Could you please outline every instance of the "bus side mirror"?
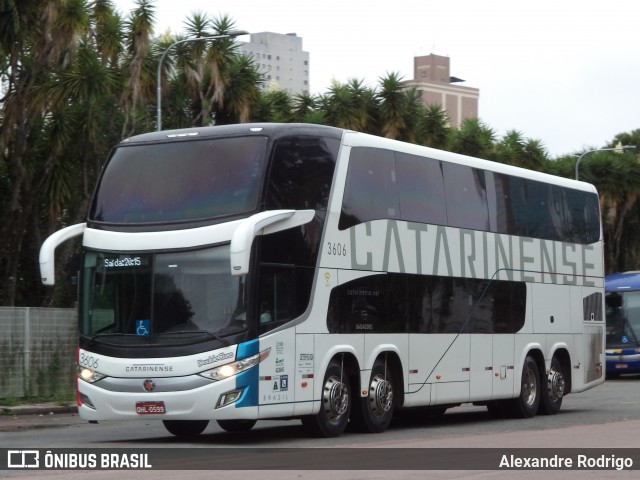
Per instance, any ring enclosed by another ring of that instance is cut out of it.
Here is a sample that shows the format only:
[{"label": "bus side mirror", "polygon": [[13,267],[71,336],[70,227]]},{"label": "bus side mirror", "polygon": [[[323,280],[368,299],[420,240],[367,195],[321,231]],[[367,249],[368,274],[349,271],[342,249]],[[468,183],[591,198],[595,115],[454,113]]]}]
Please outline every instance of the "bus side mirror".
[{"label": "bus side mirror", "polygon": [[55,260],[54,256],[55,250],[59,245],[70,239],[83,233],[87,227],[85,222],[80,224],[72,225],[55,232],[45,240],[40,249],[39,258],[41,276],[41,280],[44,285],[55,285]]},{"label": "bus side mirror", "polygon": [[315,215],[315,210],[273,210],[258,213],[242,221],[235,230],[232,237],[230,248],[231,274],[235,276],[248,274],[249,270],[250,257],[253,241],[256,236],[262,234],[268,234],[299,226],[307,223],[311,221]]}]

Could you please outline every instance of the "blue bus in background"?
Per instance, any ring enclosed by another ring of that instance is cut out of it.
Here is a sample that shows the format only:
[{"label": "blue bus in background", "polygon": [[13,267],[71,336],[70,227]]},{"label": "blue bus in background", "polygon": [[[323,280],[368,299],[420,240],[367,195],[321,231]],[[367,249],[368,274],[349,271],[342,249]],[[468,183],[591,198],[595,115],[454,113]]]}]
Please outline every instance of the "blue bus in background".
[{"label": "blue bus in background", "polygon": [[606,306],[606,373],[609,378],[618,376],[623,373],[640,373],[640,271],[617,273],[611,274],[605,277]]}]

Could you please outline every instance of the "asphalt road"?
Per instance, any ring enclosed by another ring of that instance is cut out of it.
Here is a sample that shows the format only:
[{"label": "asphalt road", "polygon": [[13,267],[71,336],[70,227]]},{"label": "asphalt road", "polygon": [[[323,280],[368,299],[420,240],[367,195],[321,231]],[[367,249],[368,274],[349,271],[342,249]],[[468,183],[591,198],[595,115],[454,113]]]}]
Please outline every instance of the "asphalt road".
[{"label": "asphalt road", "polygon": [[[588,452],[592,449],[617,449],[630,448],[632,453],[640,456],[640,376],[625,376],[583,393],[566,396],[560,414],[553,416],[540,416],[525,420],[492,418],[484,407],[464,406],[450,410],[440,418],[429,418],[419,414],[404,415],[394,420],[388,431],[379,435],[348,433],[336,439],[320,439],[307,437],[298,421],[261,421],[249,434],[230,434],[222,431],[214,422],[195,440],[179,440],[167,433],[160,422],[145,419],[138,422],[107,422],[88,424],[73,414],[0,416],[0,448],[124,448],[141,451],[147,448],[165,449],[167,460],[178,454],[184,462],[180,478],[211,478],[211,470],[191,470],[200,467],[208,469],[212,453],[220,457],[225,480],[247,477],[247,472],[235,468],[259,469],[254,460],[257,453],[267,452],[260,474],[261,479],[308,478],[368,478],[540,478],[542,473],[549,478],[638,478],[638,472],[607,470],[508,470],[449,470],[478,456],[529,448],[547,454],[560,448]],[[68,479],[81,478],[78,471],[18,472],[0,472],[22,478],[39,478],[44,475]],[[153,470],[153,472],[118,472],[118,477],[135,474],[136,478],[175,479],[176,472],[171,470]],[[114,479],[116,471],[92,471],[90,475]],[[446,464],[443,470],[424,469],[425,460],[438,465]],[[336,465],[347,470],[326,470],[327,466]]]}]

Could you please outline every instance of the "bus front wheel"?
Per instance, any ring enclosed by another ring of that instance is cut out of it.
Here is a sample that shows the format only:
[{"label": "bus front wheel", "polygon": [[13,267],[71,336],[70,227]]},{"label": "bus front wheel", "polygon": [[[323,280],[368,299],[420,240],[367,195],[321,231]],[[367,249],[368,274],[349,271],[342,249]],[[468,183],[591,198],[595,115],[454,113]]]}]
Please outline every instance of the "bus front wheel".
[{"label": "bus front wheel", "polygon": [[325,374],[323,384],[320,410],[316,415],[303,417],[302,420],[303,425],[308,432],[316,436],[329,437],[334,437],[343,433],[347,426],[351,408],[351,392],[350,383],[347,374],[338,362],[332,361],[329,365]]},{"label": "bus front wheel", "polygon": [[227,432],[232,433],[245,433],[250,431],[256,424],[256,420],[218,420],[217,422],[220,427]]},{"label": "bus front wheel", "polygon": [[208,420],[163,420],[163,423],[168,432],[179,437],[192,437],[197,436],[205,430],[209,422]]}]

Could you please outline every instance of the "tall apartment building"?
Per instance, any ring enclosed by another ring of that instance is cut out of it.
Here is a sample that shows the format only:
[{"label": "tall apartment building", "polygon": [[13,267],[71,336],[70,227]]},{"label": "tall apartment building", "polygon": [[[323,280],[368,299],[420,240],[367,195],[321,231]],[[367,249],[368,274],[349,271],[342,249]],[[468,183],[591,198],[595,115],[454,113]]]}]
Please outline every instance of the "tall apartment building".
[{"label": "tall apartment building", "polygon": [[450,61],[448,57],[431,54],[424,56],[414,57],[414,80],[404,83],[408,86],[412,86],[416,88],[421,97],[423,104],[428,105],[436,104],[442,106],[447,113],[452,127],[459,127],[463,120],[478,116],[479,89],[457,85],[464,80],[450,75]]},{"label": "tall apartment building", "polygon": [[293,33],[281,34],[270,32],[251,33],[249,42],[239,42],[241,51],[250,56],[258,66],[260,72],[264,74],[265,80],[264,89],[276,88],[294,94],[309,94],[309,53],[302,50],[302,38]]}]

